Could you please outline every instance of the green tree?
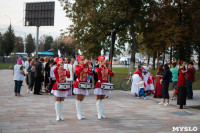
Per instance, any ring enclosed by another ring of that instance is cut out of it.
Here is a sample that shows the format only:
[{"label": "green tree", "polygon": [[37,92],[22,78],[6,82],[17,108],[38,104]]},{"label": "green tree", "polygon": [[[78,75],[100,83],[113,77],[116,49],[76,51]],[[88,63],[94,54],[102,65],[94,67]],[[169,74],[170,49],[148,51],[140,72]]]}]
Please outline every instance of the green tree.
[{"label": "green tree", "polygon": [[29,57],[31,53],[34,52],[35,48],[35,42],[31,34],[29,34],[28,36],[27,34],[26,41],[26,52],[28,55]]},{"label": "green tree", "polygon": [[23,38],[21,37],[16,37],[15,46],[14,51],[17,52],[24,52],[24,45]]},{"label": "green tree", "polygon": [[39,52],[44,51],[44,47],[45,43],[46,35],[42,35],[44,36],[41,36],[39,40],[38,51],[41,51]]},{"label": "green tree", "polygon": [[1,54],[5,53],[3,51],[3,36],[0,32],[0,54]]},{"label": "green tree", "polygon": [[49,51],[47,50],[51,49],[51,45],[53,42],[53,37],[51,36],[47,36],[45,39],[44,47],[44,51]]},{"label": "green tree", "polygon": [[10,26],[9,26],[7,31],[6,32],[3,36],[3,39],[2,48],[6,55],[7,56],[13,51],[15,43],[15,36],[14,31],[10,23]]}]

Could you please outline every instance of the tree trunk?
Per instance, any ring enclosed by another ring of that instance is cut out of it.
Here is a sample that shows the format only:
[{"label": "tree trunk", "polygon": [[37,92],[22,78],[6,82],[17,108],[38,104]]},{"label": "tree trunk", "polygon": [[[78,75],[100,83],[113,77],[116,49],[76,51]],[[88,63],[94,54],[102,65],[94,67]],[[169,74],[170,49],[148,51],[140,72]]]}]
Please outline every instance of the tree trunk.
[{"label": "tree trunk", "polygon": [[165,52],[164,50],[163,57],[163,64],[165,64]]},{"label": "tree trunk", "polygon": [[137,41],[136,40],[135,29],[134,24],[131,24],[130,32],[132,37],[132,45],[131,50],[132,50],[130,63],[129,72],[132,72],[133,68],[134,70],[135,64],[135,57],[136,51],[138,47]]},{"label": "tree trunk", "polygon": [[159,67],[159,51],[157,54],[157,70]]},{"label": "tree trunk", "polygon": [[198,57],[198,71],[200,71],[200,50],[198,53],[199,56]]},{"label": "tree trunk", "polygon": [[153,59],[153,64],[152,69],[155,70],[155,66],[156,54],[154,52]]},{"label": "tree trunk", "polygon": [[172,62],[172,45],[170,48],[170,65]]},{"label": "tree trunk", "polygon": [[148,56],[147,66],[149,66],[150,58],[150,56]]}]

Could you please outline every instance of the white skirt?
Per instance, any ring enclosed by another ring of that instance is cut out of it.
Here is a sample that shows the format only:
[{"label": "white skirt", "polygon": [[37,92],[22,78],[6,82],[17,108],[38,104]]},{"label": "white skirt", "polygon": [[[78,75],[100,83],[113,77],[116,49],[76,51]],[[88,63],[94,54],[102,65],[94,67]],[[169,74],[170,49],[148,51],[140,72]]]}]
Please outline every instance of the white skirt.
[{"label": "white skirt", "polygon": [[56,90],[52,90],[51,92],[54,96],[59,97],[67,97],[69,93],[68,91],[62,91]]},{"label": "white skirt", "polygon": [[111,91],[110,90],[106,90],[99,88],[95,88],[94,93],[96,95],[110,95],[111,93]]},{"label": "white skirt", "polygon": [[84,89],[74,88],[73,93],[76,94],[80,94],[88,96],[89,94],[89,90],[88,89]]}]

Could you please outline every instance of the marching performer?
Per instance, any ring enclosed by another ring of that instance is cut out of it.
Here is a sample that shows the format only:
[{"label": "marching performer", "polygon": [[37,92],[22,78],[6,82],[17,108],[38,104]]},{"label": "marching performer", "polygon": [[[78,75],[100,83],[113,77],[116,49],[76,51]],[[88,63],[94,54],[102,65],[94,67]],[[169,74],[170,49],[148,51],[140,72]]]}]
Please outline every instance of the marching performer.
[{"label": "marching performer", "polygon": [[59,83],[66,83],[66,75],[69,79],[70,78],[70,74],[69,70],[64,69],[63,60],[61,57],[58,57],[55,62],[57,63],[57,67],[53,70],[56,80],[56,81],[52,89],[51,93],[54,94],[55,98],[55,103],[56,117],[56,121],[64,120],[64,118],[62,116],[62,112],[63,102],[65,98],[66,96],[67,98],[68,93],[69,93],[67,89],[59,89],[58,86]]},{"label": "marching performer", "polygon": [[82,115],[82,102],[85,96],[85,95],[89,95],[89,90],[86,88],[80,88],[80,83],[87,83],[88,74],[91,75],[92,75],[92,68],[91,64],[88,68],[86,65],[88,62],[83,55],[79,52],[80,55],[77,57],[78,63],[78,65],[76,65],[75,69],[77,77],[77,78],[73,86],[74,88],[73,92],[74,92],[75,95],[76,93],[76,104],[77,116],[79,120],[86,118],[83,116]]},{"label": "marching performer", "polygon": [[98,57],[99,65],[101,67],[97,67],[96,70],[96,71],[98,75],[98,81],[95,86],[94,94],[96,95],[96,104],[98,116],[98,119],[105,118],[106,118],[103,114],[104,101],[103,100],[105,96],[106,95],[107,95],[111,94],[111,90],[105,90],[101,88],[101,84],[104,83],[109,83],[108,79],[108,75],[112,76],[113,78],[114,74],[110,69],[105,66],[106,62],[105,61],[105,57],[103,56],[103,52],[101,52],[101,56]]}]

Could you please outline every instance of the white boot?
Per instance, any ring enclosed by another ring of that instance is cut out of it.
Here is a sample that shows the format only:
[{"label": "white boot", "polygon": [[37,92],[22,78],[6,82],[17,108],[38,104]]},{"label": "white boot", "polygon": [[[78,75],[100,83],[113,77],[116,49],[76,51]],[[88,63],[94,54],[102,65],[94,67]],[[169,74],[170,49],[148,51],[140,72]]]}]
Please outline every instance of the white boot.
[{"label": "white boot", "polygon": [[29,93],[29,89],[27,89],[27,93]]},{"label": "white boot", "polygon": [[98,119],[101,119],[101,113],[100,115],[101,105],[100,107],[101,103],[101,100],[97,100],[96,102],[96,106],[98,115]]},{"label": "white boot", "polygon": [[101,105],[100,110],[101,118],[105,118],[104,119],[107,117],[103,115],[104,102],[103,100],[100,100],[100,107]]},{"label": "white boot", "polygon": [[60,120],[64,120],[63,116],[62,118],[62,113],[63,101],[61,101],[60,104]]},{"label": "white boot", "polygon": [[59,113],[60,111],[60,101],[56,101],[55,104],[56,116],[56,121],[60,121]]},{"label": "white boot", "polygon": [[81,113],[80,111],[81,115],[81,118],[84,119],[85,119],[85,116],[82,115],[82,101],[80,101],[80,107]]},{"label": "white boot", "polygon": [[81,102],[82,101],[77,100],[76,103],[77,116],[80,121],[82,119],[81,114],[81,107],[80,109],[81,105],[80,106]]}]

